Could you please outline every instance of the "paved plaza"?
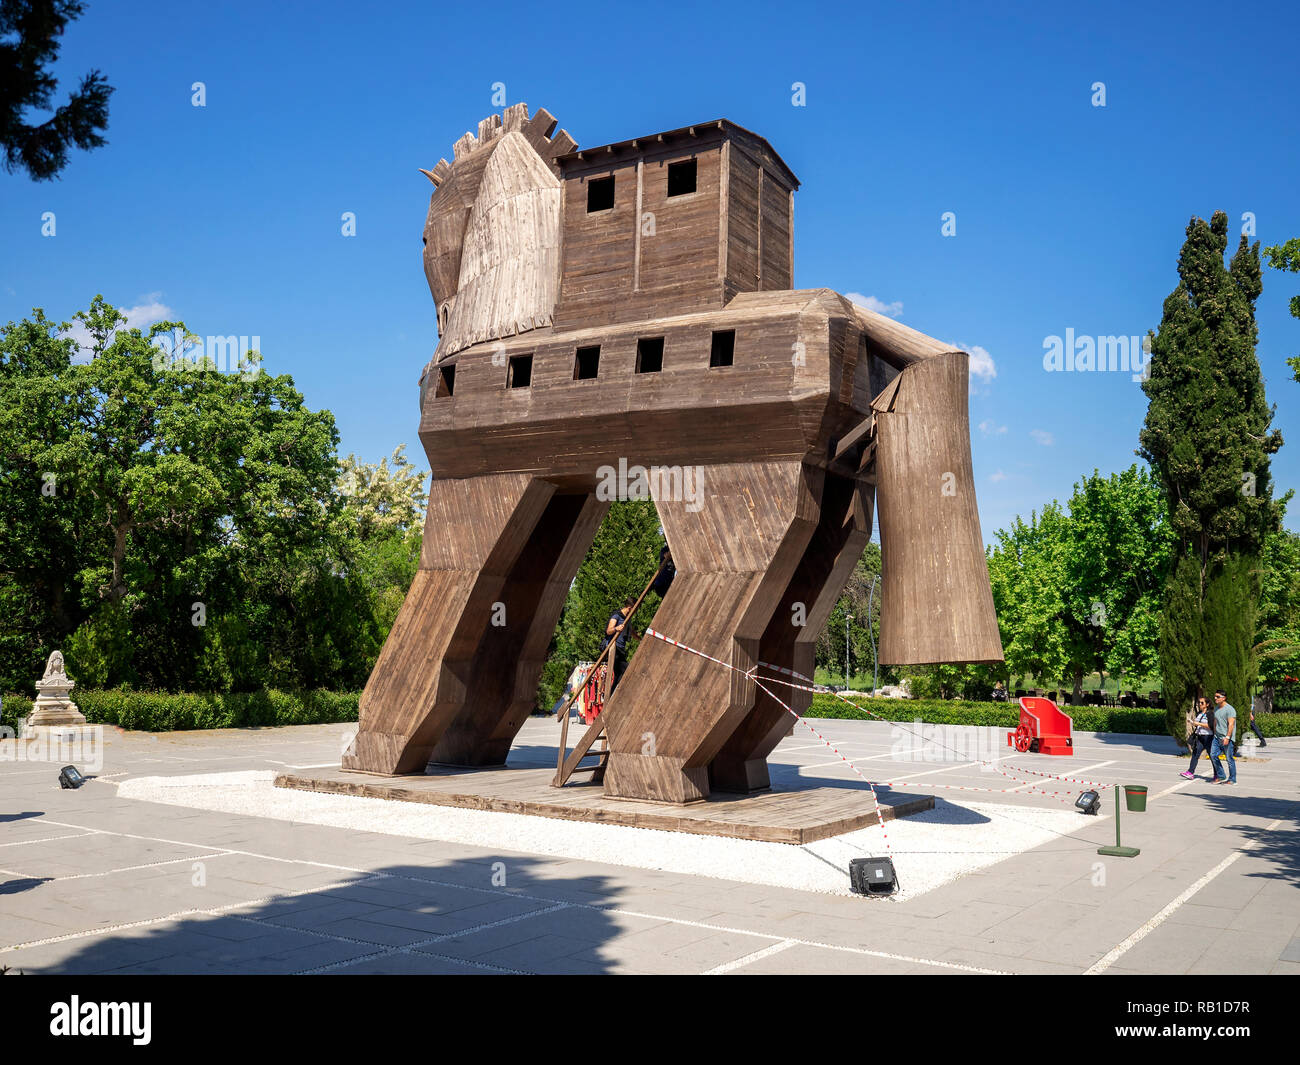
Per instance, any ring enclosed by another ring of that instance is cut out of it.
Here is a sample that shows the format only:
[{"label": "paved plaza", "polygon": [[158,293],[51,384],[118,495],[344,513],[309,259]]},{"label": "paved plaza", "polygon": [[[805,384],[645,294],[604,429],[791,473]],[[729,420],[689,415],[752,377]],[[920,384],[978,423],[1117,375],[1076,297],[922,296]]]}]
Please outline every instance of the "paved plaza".
[{"label": "paved plaza", "polygon": [[[1114,821],[1077,816],[1038,845],[988,855],[989,864],[910,898],[866,899],[733,880],[655,869],[132,799],[118,794],[122,781],[159,776],[272,772],[336,765],[351,725],[152,735],[105,729],[103,764],[81,790],[60,790],[56,764],[20,760],[10,739],[0,769],[0,965],[30,973],[1144,973],[1300,974],[1300,740],[1273,740],[1256,760],[1240,762],[1237,787],[1209,785],[1205,760],[1189,782],[1168,738],[1080,734],[1069,760],[997,752],[1000,768],[1029,768],[1104,782],[1148,785],[1148,812],[1123,814],[1124,843],[1142,848],[1137,859],[1102,858],[1096,847],[1114,842]],[[899,730],[875,722],[823,721],[815,725],[872,780],[906,779],[911,794],[927,785],[959,824],[964,802],[1007,809],[1070,809],[1041,790],[1081,790],[1083,785],[989,772],[973,760],[900,762]],[[862,789],[857,775],[801,728],[772,755],[779,772]],[[555,721],[533,718],[520,735],[512,762],[554,763]],[[895,851],[901,881],[925,856]]]}]

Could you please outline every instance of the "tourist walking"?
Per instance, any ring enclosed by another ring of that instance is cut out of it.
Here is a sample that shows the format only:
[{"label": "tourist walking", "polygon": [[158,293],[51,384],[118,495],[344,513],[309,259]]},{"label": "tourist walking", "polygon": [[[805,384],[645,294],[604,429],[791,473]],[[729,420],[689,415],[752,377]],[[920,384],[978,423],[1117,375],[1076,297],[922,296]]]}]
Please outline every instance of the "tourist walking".
[{"label": "tourist walking", "polygon": [[1259,746],[1262,748],[1267,746],[1266,740],[1255,720],[1255,710],[1253,702],[1252,707],[1250,711],[1249,726],[1252,731],[1259,741]]},{"label": "tourist walking", "polygon": [[[1211,750],[1212,765],[1215,771],[1214,784],[1236,784],[1236,767],[1233,751],[1233,742],[1236,724],[1236,712],[1234,707],[1226,701],[1226,693],[1221,689],[1217,689],[1214,694],[1214,738]],[[1224,754],[1226,766],[1224,777],[1219,775],[1219,753]]]},{"label": "tourist walking", "polygon": [[1204,697],[1197,697],[1196,708],[1187,714],[1188,732],[1187,738],[1191,751],[1191,762],[1187,769],[1179,775],[1185,778],[1192,779],[1202,751],[1211,757],[1213,767],[1214,757],[1211,753],[1214,734],[1212,727],[1208,700]]}]

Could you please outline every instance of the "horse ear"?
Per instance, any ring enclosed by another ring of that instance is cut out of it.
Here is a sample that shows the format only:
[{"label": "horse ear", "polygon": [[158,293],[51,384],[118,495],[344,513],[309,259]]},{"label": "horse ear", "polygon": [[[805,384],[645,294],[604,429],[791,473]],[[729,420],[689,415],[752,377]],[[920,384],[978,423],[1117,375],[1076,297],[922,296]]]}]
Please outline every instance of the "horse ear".
[{"label": "horse ear", "polygon": [[419,168],[420,172],[424,174],[436,188],[441,186],[451,174],[451,167],[445,159],[440,159],[432,170],[428,170],[423,168]]}]

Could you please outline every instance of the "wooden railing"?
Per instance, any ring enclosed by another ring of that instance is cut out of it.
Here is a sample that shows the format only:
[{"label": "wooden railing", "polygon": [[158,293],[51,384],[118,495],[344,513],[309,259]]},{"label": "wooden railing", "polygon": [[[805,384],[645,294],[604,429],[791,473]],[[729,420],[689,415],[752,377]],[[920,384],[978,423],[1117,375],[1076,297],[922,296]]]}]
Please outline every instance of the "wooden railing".
[{"label": "wooden railing", "polygon": [[[574,689],[557,713],[563,724],[558,751],[557,772],[552,784],[556,787],[562,787],[576,769],[604,728],[604,718],[608,711],[603,709],[600,715],[591,724],[570,755],[566,757],[569,710],[604,661],[609,658],[612,666],[614,651],[618,637],[617,633],[611,636],[608,642],[582,680]],[[663,571],[665,563],[661,561],[659,566],[626,616],[623,625],[628,626]]]}]

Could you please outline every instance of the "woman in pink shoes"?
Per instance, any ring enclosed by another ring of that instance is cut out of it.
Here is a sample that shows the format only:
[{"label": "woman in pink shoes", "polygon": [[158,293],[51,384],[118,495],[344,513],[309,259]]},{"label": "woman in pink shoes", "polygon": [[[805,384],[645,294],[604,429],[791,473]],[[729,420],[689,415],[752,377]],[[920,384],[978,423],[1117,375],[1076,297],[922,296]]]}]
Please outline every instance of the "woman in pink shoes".
[{"label": "woman in pink shoes", "polygon": [[1189,768],[1180,774],[1183,778],[1194,779],[1195,769],[1202,751],[1210,756],[1213,739],[1213,731],[1210,724],[1208,699],[1198,696],[1195,713],[1189,713],[1189,727],[1188,742],[1191,748],[1191,760]]}]

